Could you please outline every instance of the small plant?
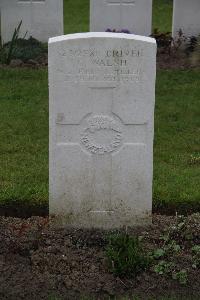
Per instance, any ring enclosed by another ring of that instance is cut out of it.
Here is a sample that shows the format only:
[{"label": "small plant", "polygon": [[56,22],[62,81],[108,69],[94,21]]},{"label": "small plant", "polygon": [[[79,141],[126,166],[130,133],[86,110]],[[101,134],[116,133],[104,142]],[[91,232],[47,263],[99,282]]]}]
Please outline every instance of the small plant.
[{"label": "small plant", "polygon": [[44,57],[44,55],[47,55],[47,45],[46,43],[42,43],[32,37],[28,38],[30,39],[18,39],[17,43],[16,44],[16,49],[14,57],[14,59],[20,59],[24,62],[28,61],[30,59],[36,59],[40,57]]},{"label": "small plant", "polygon": [[[200,66],[200,35],[198,36],[192,36],[190,37],[188,42],[187,42],[185,51],[187,55],[188,56],[189,56],[190,61],[193,67],[198,66]],[[195,160],[195,163],[199,163],[200,162]]]},{"label": "small plant", "polygon": [[185,37],[181,28],[180,31],[179,29],[176,36],[177,37],[173,39],[173,47],[175,51],[178,51],[181,47],[182,46],[184,45],[185,46],[187,39],[186,35]]},{"label": "small plant", "polygon": [[163,260],[161,261],[156,265],[154,267],[155,274],[156,273],[160,275],[164,275],[170,273],[171,273],[172,269],[174,266],[174,264],[170,262],[167,262]]},{"label": "small plant", "polygon": [[191,155],[190,158],[189,163],[192,165],[200,165],[200,154],[196,155]]},{"label": "small plant", "polygon": [[197,39],[196,46],[195,44],[194,50],[191,55],[191,61],[193,66],[199,66],[200,64],[200,35]]},{"label": "small plant", "polygon": [[188,275],[186,270],[182,270],[177,272],[172,273],[172,277],[174,280],[178,280],[178,282],[182,285],[186,285],[188,280]]},{"label": "small plant", "polygon": [[154,29],[154,31],[151,37],[155,38],[157,43],[158,49],[160,49],[162,53],[167,53],[170,55],[178,52],[179,49],[183,46],[185,46],[187,39],[184,35],[181,29],[177,33],[176,38],[173,38],[171,34],[171,32],[161,32],[157,29]]},{"label": "small plant", "polygon": [[166,256],[168,256],[172,254],[180,252],[181,248],[179,244],[177,244],[175,240],[168,241],[170,240],[168,238],[164,240],[164,244],[162,248],[155,249],[152,254],[152,258],[157,260]]},{"label": "small plant", "polygon": [[115,275],[122,276],[133,277],[142,271],[146,269],[149,263],[149,259],[147,255],[145,255],[141,245],[138,238],[132,237],[127,234],[114,234],[109,237],[108,241],[108,245],[106,249],[106,255],[108,259],[109,268]]},{"label": "small plant", "polygon": [[192,36],[189,38],[189,41],[186,45],[186,52],[188,55],[193,52],[194,52],[196,47],[198,43],[198,37]]},{"label": "small plant", "polygon": [[1,46],[0,51],[0,61],[1,63],[10,64],[11,60],[16,59],[18,59],[25,63],[29,60],[32,60],[40,58],[47,57],[48,48],[46,43],[42,43],[32,37],[25,39],[26,33],[23,38],[19,38],[19,34],[22,23],[22,20],[14,31],[13,36],[11,41]]},{"label": "small plant", "polygon": [[192,250],[195,255],[200,255],[200,245],[194,245],[196,246],[192,247]]},{"label": "small plant", "polygon": [[179,244],[177,244],[175,240],[172,240],[165,248],[168,253],[169,253],[169,252],[173,254],[173,253],[177,253],[180,252],[181,248]]},{"label": "small plant", "polygon": [[156,39],[157,44],[158,48],[160,48],[164,49],[164,51],[169,53],[169,55],[171,51],[171,47],[173,39],[171,35],[171,32],[161,32],[157,29],[154,29],[154,31],[152,35],[150,36]]},{"label": "small plant", "polygon": [[160,248],[156,249],[153,253],[153,258],[155,259],[159,259],[163,257],[163,255],[164,257],[166,253],[164,249]]},{"label": "small plant", "polygon": [[6,56],[6,64],[10,64],[10,63],[15,51],[15,45],[19,37],[19,34],[22,23],[22,19],[19,24],[15,29],[13,34],[12,39],[9,45],[8,52]]},{"label": "small plant", "polygon": [[195,269],[200,268],[200,245],[194,245],[196,246],[192,247],[193,258],[193,262],[192,267]]}]

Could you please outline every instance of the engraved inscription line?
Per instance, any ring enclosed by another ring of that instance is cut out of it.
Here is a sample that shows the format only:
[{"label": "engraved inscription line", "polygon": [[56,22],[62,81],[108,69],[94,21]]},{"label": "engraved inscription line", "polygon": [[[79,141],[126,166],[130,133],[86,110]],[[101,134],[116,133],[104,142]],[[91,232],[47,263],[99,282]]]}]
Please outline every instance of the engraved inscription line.
[{"label": "engraved inscription line", "polygon": [[[128,48],[124,49],[120,48],[114,49],[106,49],[101,53],[96,49],[92,48],[78,49],[71,49],[67,52],[61,49],[60,53],[63,58],[63,66],[65,63],[65,58],[68,54],[72,59],[71,66],[67,68],[67,72],[64,75],[64,81],[69,82],[95,82],[93,83],[108,82],[117,84],[121,83],[126,84],[129,82],[137,83],[141,81],[143,77],[143,72],[141,67],[137,61],[139,58],[144,56],[144,49],[136,47],[137,48]],[[75,59],[75,64],[72,63]],[[76,66],[74,69],[74,65]]]},{"label": "engraved inscription line", "polygon": [[18,0],[18,3],[29,3],[27,4],[32,3],[38,3],[45,2],[45,0]]},{"label": "engraved inscription line", "polygon": [[108,5],[135,5],[135,0],[107,0]]}]

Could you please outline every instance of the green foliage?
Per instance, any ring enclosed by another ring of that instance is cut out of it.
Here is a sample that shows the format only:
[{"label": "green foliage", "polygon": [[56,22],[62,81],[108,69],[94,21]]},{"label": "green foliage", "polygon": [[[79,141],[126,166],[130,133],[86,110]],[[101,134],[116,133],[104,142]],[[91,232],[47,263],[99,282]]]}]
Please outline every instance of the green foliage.
[{"label": "green foliage", "polygon": [[154,28],[153,34],[151,36],[156,39],[157,44],[158,48],[162,48],[163,49],[167,52],[170,53],[171,49],[171,47],[173,39],[171,35],[171,32],[161,32],[156,28],[155,30]]},{"label": "green foliage", "polygon": [[42,205],[48,203],[48,95],[47,70],[13,69],[4,68],[0,70],[0,165],[0,202],[17,208],[20,204]]},{"label": "green foliage", "polygon": [[153,253],[153,258],[158,259],[163,258],[161,257],[165,256],[166,253],[164,249],[160,248],[156,249]]},{"label": "green foliage", "polygon": [[172,277],[174,280],[178,280],[178,282],[182,285],[186,285],[188,280],[188,275],[186,270],[182,270],[177,272],[172,273]]},{"label": "green foliage", "polygon": [[200,245],[194,245],[196,246],[192,247],[192,251],[195,252],[193,253],[197,255],[200,254]]},{"label": "green foliage", "polygon": [[189,163],[192,165],[200,165],[200,153],[199,153],[195,155],[194,154],[190,155],[190,158]]},{"label": "green foliage", "polygon": [[172,240],[173,241],[164,241],[169,243],[166,244],[166,242],[162,248],[157,248],[159,249],[154,250],[153,254],[153,258],[155,259],[159,259],[164,257],[167,256],[172,255],[170,254],[178,253],[181,249],[180,245],[177,244],[176,241]]},{"label": "green foliage", "polygon": [[22,23],[22,20],[14,31],[13,36],[11,41],[3,45],[0,50],[0,63],[4,63],[9,65],[12,59],[19,59],[25,62],[30,59],[34,59],[42,56],[46,53],[47,55],[47,44],[44,44],[35,39],[31,37],[28,39],[23,38],[19,38],[19,34]]},{"label": "green foliage", "polygon": [[172,25],[172,21],[173,5],[173,1],[171,0],[154,0],[153,3],[153,29],[156,28],[157,28],[162,32],[166,32],[171,31]]},{"label": "green foliage", "polygon": [[22,21],[20,21],[19,26],[18,24],[17,28],[14,29],[14,31],[11,42],[10,43],[8,49],[8,53],[6,59],[6,64],[9,64],[15,52],[15,45],[19,37],[19,34],[22,23]]},{"label": "green foliage", "polygon": [[149,263],[149,258],[145,254],[139,241],[138,238],[132,237],[127,234],[114,234],[109,237],[108,241],[108,245],[106,248],[106,254],[108,261],[109,269],[116,275],[120,276],[133,277],[142,271],[146,269]]},{"label": "green foliage", "polygon": [[[179,262],[182,257],[182,253],[181,251],[186,241],[186,245],[195,243],[198,239],[199,235],[199,230],[196,226],[196,224],[199,225],[199,212],[188,217],[180,216],[176,216],[176,222],[167,228],[167,232],[159,239],[163,241],[163,246],[155,250],[151,256],[154,260],[152,264],[153,264],[153,269],[157,274],[170,277],[175,280],[176,280],[182,285],[186,285],[188,281],[188,273],[190,269],[180,269]],[[196,269],[200,267],[200,245],[196,244],[191,249],[192,259],[192,263],[190,267]],[[178,244],[175,238],[182,243],[182,247]],[[160,260],[156,265],[155,260]]]},{"label": "green foliage", "polygon": [[156,273],[160,275],[163,275],[171,273],[173,269],[174,265],[172,262],[168,262],[164,260],[160,261],[158,264],[157,263],[154,267],[155,274]]},{"label": "green foliage", "polygon": [[[41,57],[46,53],[47,55],[47,44],[44,44],[35,39],[31,37],[28,39],[18,39],[15,44],[15,51],[13,55],[12,54],[12,59],[20,59],[24,62],[28,61],[30,59],[35,59],[39,57]],[[10,43],[9,43],[4,46],[5,48],[9,47]]]},{"label": "green foliage", "polygon": [[200,170],[196,164],[189,163],[188,160],[191,154],[200,152],[199,137],[198,133],[200,125],[199,111],[200,103],[200,84],[199,86],[200,75],[199,71],[160,71],[157,76],[156,97],[155,128],[154,153],[154,203],[155,207],[168,209],[171,208],[170,212],[175,211],[179,213],[193,208],[200,209],[200,199],[199,182]]},{"label": "green foliage", "polygon": [[11,41],[7,44],[6,48],[5,46],[1,47],[0,54],[0,61],[3,63],[10,64],[11,59],[14,57],[15,52],[16,48],[16,44],[18,40],[19,36],[20,29],[22,24],[22,21],[20,21],[20,22],[16,28],[14,30],[13,35]]},{"label": "green foliage", "polygon": [[192,36],[189,41],[186,48],[186,52],[190,58],[191,64],[192,62],[193,67],[199,67],[200,65],[200,35],[198,36]]},{"label": "green foliage", "polygon": [[181,215],[176,217],[176,222],[170,226],[167,232],[162,238],[164,241],[164,247],[169,249],[171,253],[177,253],[181,250],[180,246],[176,242],[177,240],[183,243],[185,241],[193,246],[197,241],[197,237],[199,234],[199,226],[198,226],[200,219],[200,213],[195,213],[197,214],[193,214],[189,217],[181,216]]},{"label": "green foliage", "polygon": [[164,247],[167,252],[170,253],[176,253],[180,252],[181,248],[180,245],[177,244],[175,240],[172,240],[169,244]]},{"label": "green foliage", "polygon": [[89,1],[91,0],[79,0],[73,1],[75,0],[64,0],[64,30],[65,34],[71,33],[84,32],[88,32],[89,30]]},{"label": "green foliage", "polygon": [[200,245],[196,245],[192,247],[193,261],[192,267],[195,269],[200,268]]},{"label": "green foliage", "polygon": [[[28,61],[30,59],[35,59],[39,57],[41,57],[45,54],[47,54],[47,44],[44,44],[35,39],[31,37],[28,39],[17,39],[12,45],[13,51],[11,56],[10,57],[9,61],[6,62],[9,63],[11,59],[20,59],[24,62]],[[5,44],[3,48],[5,53],[7,53],[9,50],[11,46],[11,42]]]},{"label": "green foliage", "polygon": [[6,53],[5,48],[4,50],[3,46],[0,45],[0,64],[5,64],[7,59],[6,56],[7,56]]}]

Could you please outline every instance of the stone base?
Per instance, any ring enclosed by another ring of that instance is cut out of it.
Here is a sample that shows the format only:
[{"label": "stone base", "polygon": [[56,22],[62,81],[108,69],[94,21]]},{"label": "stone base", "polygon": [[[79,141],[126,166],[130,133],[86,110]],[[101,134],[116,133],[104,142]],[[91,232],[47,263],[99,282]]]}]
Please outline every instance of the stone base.
[{"label": "stone base", "polygon": [[126,227],[140,226],[151,225],[152,221],[152,215],[150,211],[139,215],[131,216],[121,216],[117,215],[113,212],[91,212],[90,214],[86,215],[76,215],[71,216],[69,215],[61,216],[63,215],[58,215],[54,216],[53,221],[53,225],[60,227],[68,227],[81,228],[90,229],[92,228],[109,230],[110,229],[117,229],[121,228]]}]

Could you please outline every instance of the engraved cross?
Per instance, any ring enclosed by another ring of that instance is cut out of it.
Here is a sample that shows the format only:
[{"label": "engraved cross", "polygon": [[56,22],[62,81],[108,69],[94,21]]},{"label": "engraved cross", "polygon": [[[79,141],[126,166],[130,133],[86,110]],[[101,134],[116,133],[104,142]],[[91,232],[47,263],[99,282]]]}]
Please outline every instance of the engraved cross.
[{"label": "engraved cross", "polygon": [[107,4],[110,9],[114,9],[117,8],[117,12],[116,12],[118,15],[117,19],[119,24],[118,25],[122,28],[119,28],[120,30],[125,29],[124,26],[125,21],[127,18],[127,11],[129,11],[129,8],[134,7],[136,3],[136,0],[107,0]]},{"label": "engraved cross", "polygon": [[[91,185],[91,194],[93,194],[91,201],[90,213],[95,214],[114,214],[112,201],[113,171],[112,165],[114,157],[120,153],[126,145],[135,144],[146,144],[146,124],[126,124],[115,112],[115,98],[117,94],[117,83],[107,82],[96,82],[87,84],[90,91],[91,104],[88,108],[88,112],[79,123],[68,123],[64,118],[64,114],[62,113],[58,114],[56,124],[57,122],[57,130],[58,144],[56,145],[63,146],[68,145],[73,147],[79,146],[91,161],[92,168]],[[94,132],[88,134],[88,123],[94,125]],[[62,125],[67,125],[65,131],[62,130]],[[95,126],[97,126],[97,130],[95,130]],[[99,150],[101,146],[104,146]]]}]

